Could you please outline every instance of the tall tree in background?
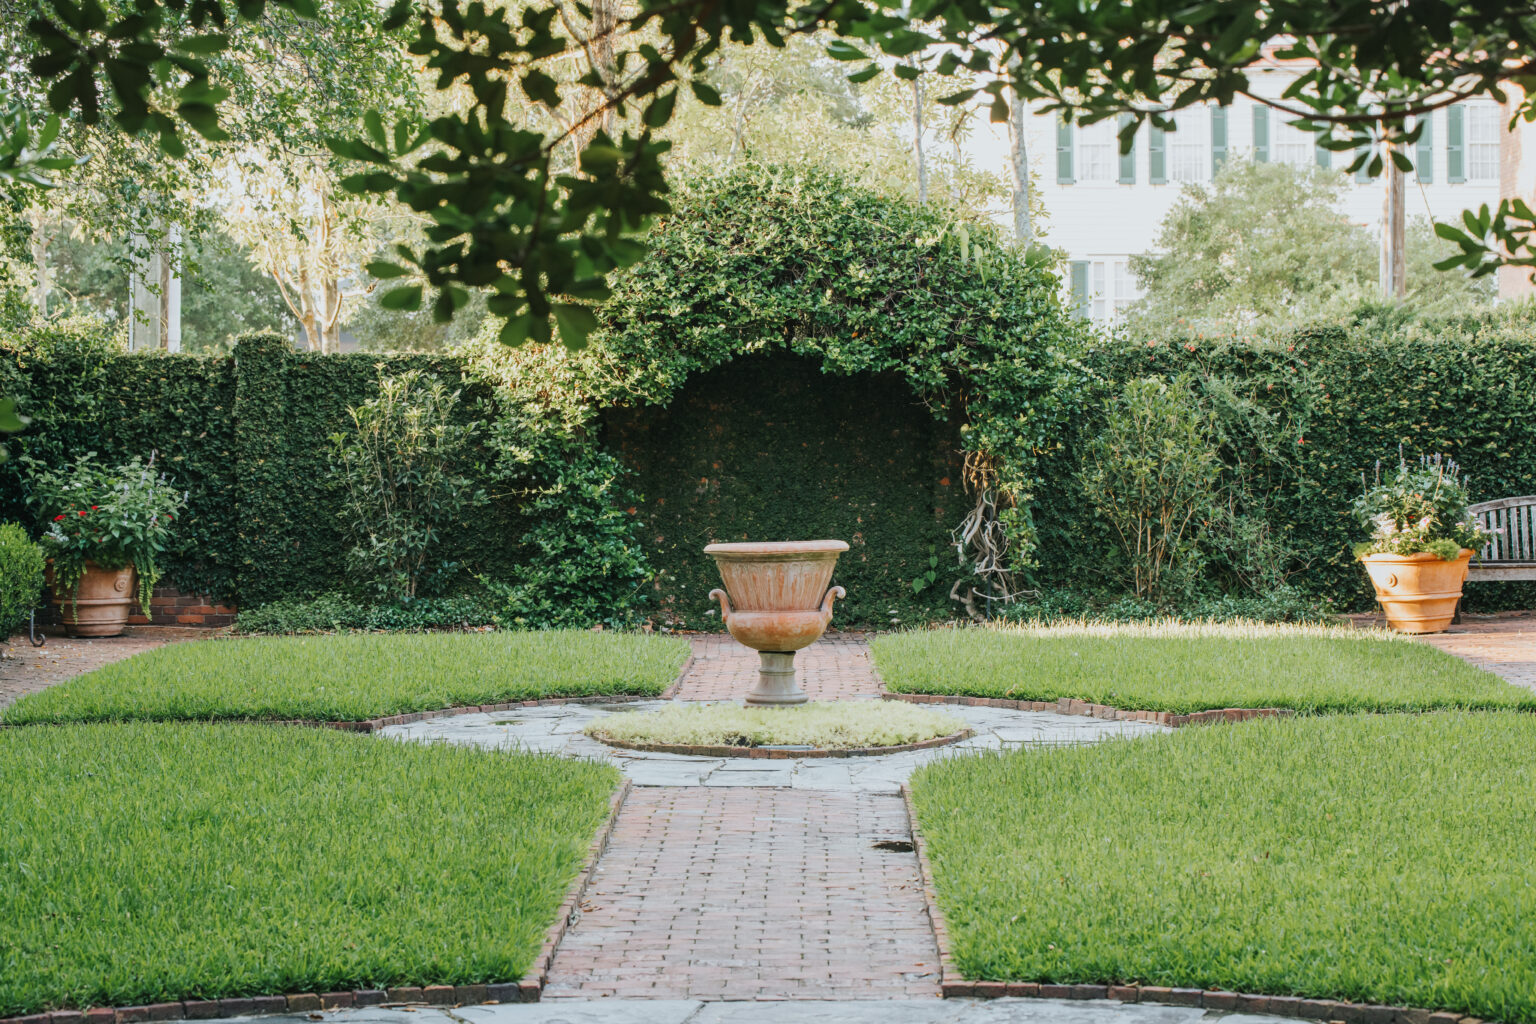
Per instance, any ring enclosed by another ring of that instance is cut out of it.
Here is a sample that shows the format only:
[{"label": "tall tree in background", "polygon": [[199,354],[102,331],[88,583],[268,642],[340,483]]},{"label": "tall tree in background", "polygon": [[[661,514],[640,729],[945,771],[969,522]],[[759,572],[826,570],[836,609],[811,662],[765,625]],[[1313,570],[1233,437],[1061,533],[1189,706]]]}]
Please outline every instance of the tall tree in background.
[{"label": "tall tree in background", "polygon": [[[1008,119],[1007,90],[1078,120],[1099,121],[1123,113],[1168,129],[1172,111],[1198,103],[1230,104],[1240,92],[1273,107],[1303,129],[1332,132],[1326,145],[1350,152],[1372,144],[1372,125],[1383,124],[1396,161],[1417,137],[1416,115],[1531,81],[1536,21],[1525,6],[1426,0],[1416,2],[1243,0],[1172,7],[1160,0],[1085,5],[1077,0],[912,0],[907,18],[883,4],[838,0],[807,8],[779,0],[723,5],[697,0],[637,0],[612,64],[623,75],[610,99],[619,125],[638,111],[637,127],[582,149],[578,174],[551,173],[571,133],[533,127],[529,109],[556,110],[564,100],[547,68],[579,48],[551,7],[495,8],[449,0],[423,5],[397,0],[383,24],[415,31],[410,51],[435,73],[439,90],[461,89],[473,99],[458,115],[388,126],[376,117],[333,144],[341,155],[373,166],[346,181],[350,190],[394,197],[433,221],[425,246],[372,265],[377,275],[408,279],[390,291],[401,307],[419,307],[430,295],[435,315],[449,319],[474,286],[492,288],[491,311],[508,319],[503,341],[548,340],[556,325],[567,342],[579,345],[596,322],[589,305],[606,296],[605,274],[644,253],[635,236],[649,216],[666,212],[665,143],[654,134],[672,121],[681,87],[710,104],[722,99],[693,77],[730,41],[782,44],[785,36],[827,27],[840,37],[827,48],[835,58],[859,63],[855,79],[876,77],[923,50],[932,56],[931,74],[978,77],[941,101],[960,103],[985,94],[997,121]],[[33,0],[40,14],[26,28],[39,42],[27,66],[50,108],[96,124],[104,111],[129,132],[149,131],[173,156],[185,149],[184,128],[217,138],[224,93],[203,55],[220,52],[231,15],[245,23],[278,9],[312,17],[317,0],[244,0],[231,12],[218,0],[137,0],[131,16],[89,0]],[[1514,199],[1439,231],[1461,248],[1452,262],[1483,275],[1502,265],[1536,265],[1536,211]],[[1281,98],[1249,94],[1249,69],[1272,59],[1308,62],[1310,69]],[[1515,113],[1536,120],[1536,99],[1526,94]]]},{"label": "tall tree in background", "polygon": [[[1376,294],[1378,242],[1369,230],[1350,221],[1339,202],[1349,183],[1343,172],[1230,159],[1210,185],[1187,185],[1162,223],[1153,252],[1132,258],[1131,266],[1145,292],[1130,314],[1139,329],[1151,333],[1192,328],[1212,334],[1240,332],[1265,324],[1282,324],[1348,314]],[[1436,238],[1426,222],[1414,222],[1406,236],[1408,301],[1424,312],[1453,312],[1488,305],[1494,296],[1488,282],[1435,272],[1432,263],[1444,257],[1449,246]]]}]

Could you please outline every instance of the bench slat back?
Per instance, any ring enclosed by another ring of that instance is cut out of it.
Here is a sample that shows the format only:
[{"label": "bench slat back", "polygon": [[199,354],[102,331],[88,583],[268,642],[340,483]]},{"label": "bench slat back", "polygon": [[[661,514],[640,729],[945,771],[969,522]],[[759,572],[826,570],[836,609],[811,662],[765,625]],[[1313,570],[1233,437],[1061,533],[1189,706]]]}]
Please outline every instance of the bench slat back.
[{"label": "bench slat back", "polygon": [[1494,537],[1479,554],[1479,562],[1523,562],[1536,561],[1536,496],[1522,496],[1469,505],[1468,510],[1482,529],[1494,532]]}]

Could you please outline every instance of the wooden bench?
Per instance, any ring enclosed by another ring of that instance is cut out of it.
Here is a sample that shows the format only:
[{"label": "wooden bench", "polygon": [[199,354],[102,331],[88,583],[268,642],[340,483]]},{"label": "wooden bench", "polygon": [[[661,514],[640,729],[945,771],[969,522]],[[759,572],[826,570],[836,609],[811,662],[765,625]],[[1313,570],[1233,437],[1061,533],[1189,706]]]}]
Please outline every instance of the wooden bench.
[{"label": "wooden bench", "polygon": [[1470,505],[1468,510],[1480,528],[1494,533],[1493,539],[1471,560],[1466,581],[1536,580],[1536,496],[1506,498]]}]

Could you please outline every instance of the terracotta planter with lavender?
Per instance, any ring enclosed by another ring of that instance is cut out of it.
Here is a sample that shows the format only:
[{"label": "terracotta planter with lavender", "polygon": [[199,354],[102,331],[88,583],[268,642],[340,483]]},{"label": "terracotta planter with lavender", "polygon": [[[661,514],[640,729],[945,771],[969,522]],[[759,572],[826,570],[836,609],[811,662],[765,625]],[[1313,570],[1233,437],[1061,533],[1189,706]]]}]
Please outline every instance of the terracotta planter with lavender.
[{"label": "terracotta planter with lavender", "polygon": [[87,561],[84,572],[73,594],[61,593],[52,566],[48,569],[47,582],[52,592],[51,603],[55,606],[60,621],[70,637],[108,637],[121,635],[125,629],[135,601],[136,573],[131,565],[116,570],[103,568],[92,561]]},{"label": "terracotta planter with lavender", "polygon": [[1400,632],[1418,634],[1442,632],[1448,628],[1454,618],[1473,551],[1464,547],[1455,560],[1446,560],[1427,552],[1405,555],[1381,553],[1363,555],[1360,559],[1371,579],[1380,605],[1390,626]]},{"label": "terracotta planter with lavender", "polygon": [[809,699],[795,680],[794,653],[819,639],[831,621],[834,600],[847,595],[842,587],[828,587],[839,555],[849,547],[845,542],[833,540],[711,544],[704,549],[716,561],[726,588],[713,590],[709,597],[720,602],[723,622],[735,640],[760,652],[759,681],[745,697],[748,705],[783,706],[803,704]]}]

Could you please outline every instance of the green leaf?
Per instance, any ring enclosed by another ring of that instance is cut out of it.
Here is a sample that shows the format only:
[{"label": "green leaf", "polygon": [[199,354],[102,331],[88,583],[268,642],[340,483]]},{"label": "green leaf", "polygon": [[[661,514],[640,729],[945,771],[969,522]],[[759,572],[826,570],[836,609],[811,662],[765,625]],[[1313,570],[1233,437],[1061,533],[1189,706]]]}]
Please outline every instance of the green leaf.
[{"label": "green leaf", "polygon": [[16,433],[22,431],[31,420],[19,414],[17,410],[17,403],[15,399],[9,396],[0,398],[0,432],[9,433]]},{"label": "green leaf", "polygon": [[597,318],[588,306],[565,303],[558,303],[553,305],[553,310],[563,343],[568,349],[577,350],[585,347],[589,335],[597,326]]},{"label": "green leaf", "polygon": [[658,94],[646,108],[643,115],[643,123],[650,128],[657,129],[665,126],[671,120],[676,100],[677,90],[673,88]]},{"label": "green leaf", "polygon": [[365,265],[366,271],[374,277],[382,279],[390,279],[402,277],[410,273],[409,269],[387,261],[371,261]]},{"label": "green leaf", "polygon": [[723,100],[719,92],[711,86],[701,81],[693,80],[690,85],[695,96],[703,104],[714,107],[722,105]]},{"label": "green leaf", "polygon": [[393,289],[382,296],[379,302],[382,308],[393,310],[415,311],[421,307],[423,288],[417,284]]}]

